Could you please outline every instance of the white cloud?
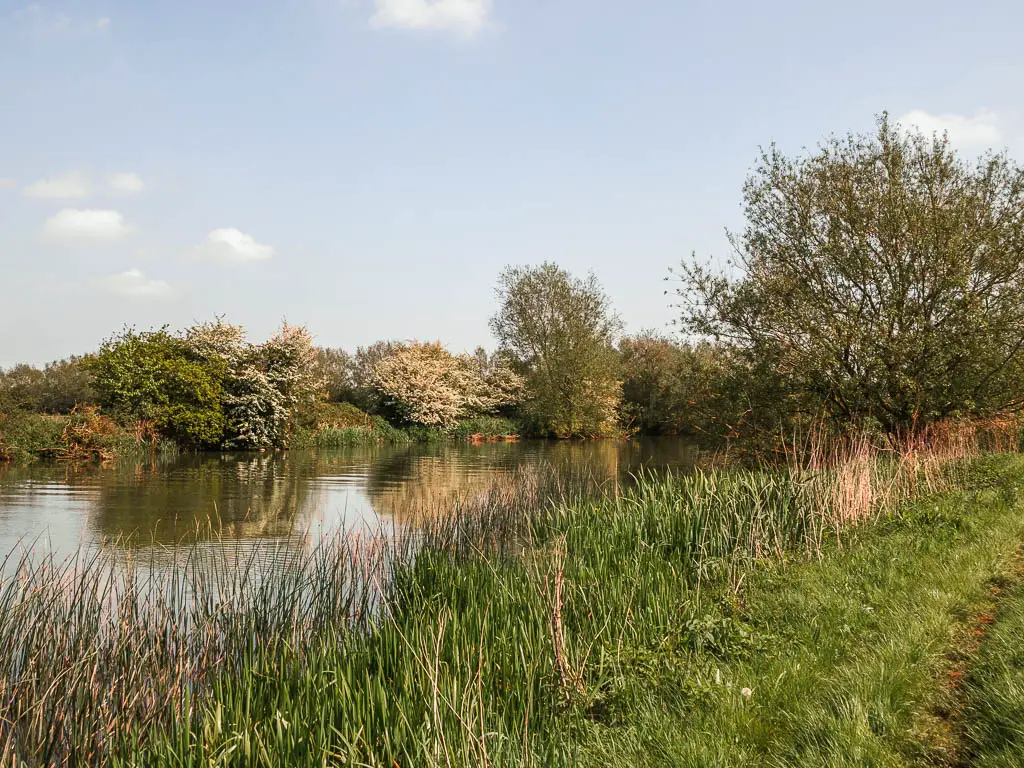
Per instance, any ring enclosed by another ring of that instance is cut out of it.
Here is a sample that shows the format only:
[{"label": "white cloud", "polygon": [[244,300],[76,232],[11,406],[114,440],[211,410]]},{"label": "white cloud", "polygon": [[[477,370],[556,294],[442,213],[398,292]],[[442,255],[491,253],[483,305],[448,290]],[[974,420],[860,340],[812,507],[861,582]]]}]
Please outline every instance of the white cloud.
[{"label": "white cloud", "polygon": [[22,194],[26,196],[43,199],[71,199],[87,197],[91,190],[90,181],[86,174],[76,171],[50,178],[40,180],[23,188]]},{"label": "white cloud", "polygon": [[78,20],[64,13],[53,10],[40,3],[33,2],[22,9],[14,12],[15,19],[31,32],[40,35],[62,35],[85,36],[96,33],[102,33],[109,28],[111,21],[109,17],[103,16],[88,20]]},{"label": "white cloud", "polygon": [[106,291],[120,296],[140,298],[163,298],[172,294],[172,288],[166,281],[148,278],[140,269],[130,269],[121,273],[107,276],[94,281]]},{"label": "white cloud", "polygon": [[272,246],[258,243],[251,235],[242,232],[235,228],[219,228],[210,232],[203,244],[197,247],[200,255],[220,260],[240,262],[271,259],[275,253]]},{"label": "white cloud", "polygon": [[10,189],[16,187],[18,183],[17,179],[9,177],[0,177],[0,189]]},{"label": "white cloud", "polygon": [[44,234],[54,239],[72,241],[90,240],[107,241],[119,239],[130,231],[124,222],[122,214],[115,210],[89,210],[65,209],[45,221],[43,228]]},{"label": "white cloud", "polygon": [[123,193],[137,193],[145,190],[145,183],[137,174],[128,172],[112,174],[108,177],[108,185],[112,190]]},{"label": "white cloud", "polygon": [[378,28],[388,27],[410,29],[451,31],[469,37],[480,31],[487,25],[492,7],[492,0],[374,0],[376,10],[370,21],[371,26]]},{"label": "white cloud", "polygon": [[913,110],[898,118],[897,122],[903,126],[917,128],[928,136],[934,134],[947,134],[951,143],[959,148],[972,149],[1000,148],[1005,140],[1000,117],[995,111],[981,110],[970,116],[951,113],[933,114],[923,110]]}]

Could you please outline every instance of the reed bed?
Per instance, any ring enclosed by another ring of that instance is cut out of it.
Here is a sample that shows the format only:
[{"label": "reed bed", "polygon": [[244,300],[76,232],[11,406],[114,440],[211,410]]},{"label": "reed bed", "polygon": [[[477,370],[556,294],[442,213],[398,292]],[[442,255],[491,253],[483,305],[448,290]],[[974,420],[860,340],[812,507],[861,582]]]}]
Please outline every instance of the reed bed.
[{"label": "reed bed", "polygon": [[543,468],[499,479],[482,493],[450,501],[397,532],[342,533],[327,541],[288,540],[240,551],[232,568],[212,567],[207,551],[195,545],[166,568],[166,552],[128,558],[100,548],[60,562],[26,552],[8,558],[0,586],[0,766],[99,765],[548,765],[573,763],[572,732],[588,721],[614,722],[628,710],[627,682],[661,652],[682,653],[742,641],[742,632],[701,597],[703,584],[738,579],[761,558],[819,554],[848,528],[896,512],[906,500],[963,482],[960,468],[981,451],[1017,447],[1012,424],[952,426],[903,440],[878,443],[863,437],[801,445],[784,467],[751,471],[710,470],[666,474],[642,473],[619,494],[595,477]]}]

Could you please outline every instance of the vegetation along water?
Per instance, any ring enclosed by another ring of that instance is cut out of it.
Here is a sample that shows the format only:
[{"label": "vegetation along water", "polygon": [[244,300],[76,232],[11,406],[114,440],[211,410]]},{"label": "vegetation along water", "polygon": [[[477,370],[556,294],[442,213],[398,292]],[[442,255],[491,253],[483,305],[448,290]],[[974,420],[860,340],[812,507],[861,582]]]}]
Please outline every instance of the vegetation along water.
[{"label": "vegetation along water", "polygon": [[833,137],[798,158],[764,150],[743,191],[746,222],[727,265],[688,259],[670,273],[682,336],[627,335],[595,276],[577,277],[551,263],[507,268],[498,279],[493,352],[458,353],[433,340],[382,341],[354,352],[317,348],[309,329],[288,325],[258,344],[222,317],[183,329],[122,330],[91,353],[40,368],[17,366],[0,377],[0,536],[10,552],[0,567],[0,765],[244,766],[709,765],[1007,766],[1024,764],[1021,625],[1024,578],[1024,476],[1019,409],[1024,400],[1024,171],[1004,154],[965,160],[943,138],[907,132],[881,115],[873,135]]}]

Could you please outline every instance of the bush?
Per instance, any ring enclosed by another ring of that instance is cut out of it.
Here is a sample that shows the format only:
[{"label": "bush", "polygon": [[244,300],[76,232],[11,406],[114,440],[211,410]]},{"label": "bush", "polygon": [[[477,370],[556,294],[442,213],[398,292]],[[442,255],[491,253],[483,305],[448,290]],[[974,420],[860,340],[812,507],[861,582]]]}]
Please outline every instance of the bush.
[{"label": "bush", "polygon": [[459,438],[466,439],[475,436],[480,436],[484,438],[499,438],[514,437],[520,435],[522,431],[521,426],[514,421],[503,417],[484,416],[460,421],[453,434]]},{"label": "bush", "polygon": [[0,461],[11,460],[23,462],[41,458],[51,458],[64,461],[107,460],[114,458],[119,448],[130,438],[113,420],[100,414],[95,407],[86,407],[65,415],[56,415],[20,412],[12,414],[0,414]]},{"label": "bush", "polygon": [[45,451],[59,445],[66,420],[59,416],[15,411],[7,413],[0,413],[0,461],[25,461],[42,456]]},{"label": "bush", "polygon": [[200,357],[185,340],[171,335],[165,330],[142,332],[129,329],[103,342],[98,353],[85,363],[94,377],[101,404],[121,420],[151,422],[159,433],[191,447],[206,447],[218,445],[223,437],[226,422],[223,411],[223,385],[227,370],[225,362],[212,357]]},{"label": "bush", "polygon": [[460,419],[494,412],[517,401],[521,397],[522,379],[505,368],[483,369],[477,356],[454,355],[438,343],[412,343],[394,350],[375,365],[372,382],[381,394],[381,401],[402,420],[416,426],[438,428],[447,431],[455,428]]}]

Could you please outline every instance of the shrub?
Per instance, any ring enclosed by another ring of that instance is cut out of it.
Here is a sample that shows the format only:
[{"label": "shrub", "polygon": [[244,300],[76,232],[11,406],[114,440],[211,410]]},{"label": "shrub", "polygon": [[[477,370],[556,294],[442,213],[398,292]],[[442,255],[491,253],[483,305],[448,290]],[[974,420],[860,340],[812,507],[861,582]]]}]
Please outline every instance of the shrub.
[{"label": "shrub", "polygon": [[518,436],[522,431],[521,426],[509,418],[489,416],[483,416],[460,421],[454,432],[455,436],[465,439],[475,436],[481,436],[485,438],[504,438]]},{"label": "shrub", "polygon": [[373,382],[384,403],[404,421],[424,427],[437,427],[447,430],[455,428],[461,418],[494,411],[515,401],[522,389],[521,379],[509,370],[497,367],[492,371],[481,371],[477,358],[465,355],[453,355],[439,343],[412,343],[394,350],[375,365]]},{"label": "shrub", "polygon": [[323,382],[312,337],[304,327],[284,325],[273,337],[262,345],[252,345],[246,341],[244,329],[218,318],[212,322],[197,324],[186,331],[184,341],[194,356],[224,369],[223,407],[225,423],[225,445],[233,448],[258,449],[289,446],[293,415],[311,407],[321,392]]},{"label": "shrub", "polygon": [[101,404],[123,420],[138,420],[151,422],[159,433],[192,447],[214,446],[220,443],[224,432],[223,387],[228,368],[223,361],[214,357],[200,357],[184,339],[173,336],[165,328],[157,331],[141,332],[129,329],[105,341],[97,354],[85,363],[94,377]]}]

